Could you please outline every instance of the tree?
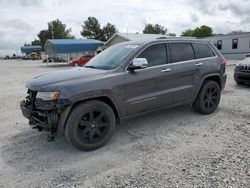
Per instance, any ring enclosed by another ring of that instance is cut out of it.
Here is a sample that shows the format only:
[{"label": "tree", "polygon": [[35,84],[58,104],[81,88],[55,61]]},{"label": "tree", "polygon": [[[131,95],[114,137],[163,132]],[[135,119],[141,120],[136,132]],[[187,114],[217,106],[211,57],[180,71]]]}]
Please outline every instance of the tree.
[{"label": "tree", "polygon": [[202,27],[198,27],[193,30],[192,29],[184,30],[186,31],[182,32],[182,36],[188,36],[200,38],[204,37],[208,37],[213,35],[213,31],[211,27],[204,25],[200,26]]},{"label": "tree", "polygon": [[195,37],[199,38],[211,36],[213,35],[213,31],[211,27],[204,25],[200,26],[202,27],[198,27],[193,31],[192,36]]},{"label": "tree", "polygon": [[181,36],[187,36],[191,37],[193,33],[193,30],[189,29],[188,29],[184,31],[183,31]]},{"label": "tree", "polygon": [[31,43],[31,45],[41,45],[41,44],[40,40],[34,39]]},{"label": "tree", "polygon": [[46,40],[49,39],[48,33],[47,30],[41,30],[38,35],[37,35],[40,41],[42,47],[44,47]]},{"label": "tree", "polygon": [[66,28],[66,24],[63,24],[59,19],[55,19],[57,20],[54,20],[48,23],[48,25],[47,36],[51,39],[71,39],[75,37],[69,33],[71,33],[71,28],[67,29]]},{"label": "tree", "polygon": [[118,32],[118,31],[115,25],[111,24],[112,23],[107,23],[102,29],[100,24],[97,18],[93,17],[88,17],[87,20],[84,21],[82,27],[81,35],[84,37],[91,39],[101,40],[102,41],[106,41],[114,34]]},{"label": "tree", "polygon": [[99,22],[95,17],[88,17],[87,20],[85,20],[82,26],[81,36],[82,35],[84,37],[92,39],[103,40],[103,35],[100,23]]},{"label": "tree", "polygon": [[40,44],[43,48],[45,44],[47,40],[48,39],[71,39],[75,37],[69,33],[71,33],[71,29],[70,28],[68,29],[66,28],[66,24],[64,24],[58,19],[57,19],[48,23],[48,29],[41,30],[38,34],[37,37],[38,35],[39,40],[36,40],[32,41],[32,46],[34,42],[34,44],[38,44],[39,42],[37,41],[40,41]]},{"label": "tree", "polygon": [[103,25],[102,32],[104,41],[106,41],[110,39],[114,34],[118,32],[118,31],[115,25],[108,23],[104,26]]},{"label": "tree", "polygon": [[167,29],[165,27],[158,24],[152,25],[154,24],[146,24],[144,29],[143,32],[145,34],[161,34],[165,35],[167,33]]}]

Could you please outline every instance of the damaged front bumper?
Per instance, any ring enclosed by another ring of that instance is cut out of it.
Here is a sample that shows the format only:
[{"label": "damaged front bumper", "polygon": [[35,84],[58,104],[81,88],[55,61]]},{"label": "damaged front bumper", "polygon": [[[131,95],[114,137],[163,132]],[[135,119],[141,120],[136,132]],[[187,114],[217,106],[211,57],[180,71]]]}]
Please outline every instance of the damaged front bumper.
[{"label": "damaged front bumper", "polygon": [[44,130],[50,132],[52,136],[55,135],[58,127],[58,123],[60,118],[60,116],[64,109],[71,105],[71,101],[67,99],[59,99],[55,101],[44,101],[40,99],[35,99],[36,93],[34,92],[28,91],[28,95],[25,100],[24,100],[20,102],[20,106],[23,116],[27,118],[32,128],[36,128],[40,131]]}]

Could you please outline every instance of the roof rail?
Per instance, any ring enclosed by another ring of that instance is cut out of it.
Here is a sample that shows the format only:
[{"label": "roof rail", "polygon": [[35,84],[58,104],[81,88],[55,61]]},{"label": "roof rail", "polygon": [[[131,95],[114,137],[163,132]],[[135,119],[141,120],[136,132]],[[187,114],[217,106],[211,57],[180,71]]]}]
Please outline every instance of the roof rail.
[{"label": "roof rail", "polygon": [[158,37],[160,38],[156,38],[159,39],[166,39],[170,37]]}]

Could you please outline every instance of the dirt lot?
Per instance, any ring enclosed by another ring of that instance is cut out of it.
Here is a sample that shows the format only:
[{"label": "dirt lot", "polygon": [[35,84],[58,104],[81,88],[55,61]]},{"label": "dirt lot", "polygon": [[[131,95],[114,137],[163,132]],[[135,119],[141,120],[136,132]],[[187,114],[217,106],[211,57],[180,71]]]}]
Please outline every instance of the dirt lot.
[{"label": "dirt lot", "polygon": [[44,72],[64,68],[56,67],[48,67],[37,61],[16,61],[0,61],[0,130],[0,187],[105,187],[222,187],[240,187],[245,188],[250,187],[250,87],[236,86],[233,80],[233,66],[227,66],[228,81],[222,96],[221,102],[217,111],[210,115],[200,115],[196,113],[188,106],[153,114],[143,118],[139,118],[123,124],[118,127],[111,141],[108,145],[98,150],[90,152],[81,152],[69,145],[62,136],[58,137],[55,142],[50,143],[46,141],[47,133],[37,131],[30,128],[27,121],[21,114],[19,107],[19,101],[23,99],[26,93],[25,82],[34,75]]}]

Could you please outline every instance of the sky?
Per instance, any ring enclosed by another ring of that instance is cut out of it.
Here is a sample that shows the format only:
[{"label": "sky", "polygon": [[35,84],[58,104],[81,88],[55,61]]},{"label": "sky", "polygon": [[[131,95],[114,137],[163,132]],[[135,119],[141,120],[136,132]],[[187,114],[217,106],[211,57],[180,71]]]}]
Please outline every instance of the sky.
[{"label": "sky", "polygon": [[118,28],[119,32],[126,32],[133,33],[137,32],[141,33],[146,23],[160,24],[166,27],[169,33],[175,33],[179,36],[185,30],[190,28],[193,29],[204,24],[213,28],[214,33],[226,33],[237,30],[250,31],[250,0],[0,0],[0,56],[16,53],[20,55],[20,47],[25,43],[29,43],[36,38],[40,30],[47,28],[47,23],[58,18],[70,28],[72,29],[72,34],[77,38],[83,38],[80,34],[82,23],[90,16],[95,16],[100,22],[102,26],[109,22],[113,24]]}]

